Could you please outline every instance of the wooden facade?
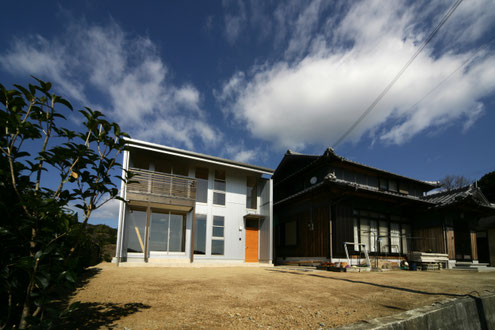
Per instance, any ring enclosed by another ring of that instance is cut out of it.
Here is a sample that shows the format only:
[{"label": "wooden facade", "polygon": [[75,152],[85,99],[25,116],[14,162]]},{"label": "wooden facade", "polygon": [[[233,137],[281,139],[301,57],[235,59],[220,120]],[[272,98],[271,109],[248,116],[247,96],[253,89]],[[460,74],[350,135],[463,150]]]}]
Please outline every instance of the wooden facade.
[{"label": "wooden facade", "polygon": [[[426,192],[436,187],[435,184],[408,178],[343,159],[329,149],[321,156],[299,154],[288,151],[274,174],[274,213],[276,221],[275,232],[275,256],[279,261],[287,258],[322,259],[340,259],[346,257],[344,242],[366,244],[368,252],[378,258],[382,257],[401,258],[413,251],[447,254],[450,260],[477,260],[478,254],[475,225],[480,216],[488,213],[489,209],[480,211],[480,207],[467,207],[465,203],[458,203],[462,198],[469,199],[470,194],[479,194],[474,189],[453,198],[448,193],[426,196]],[[351,244],[348,249],[351,255],[361,254],[357,245]],[[475,203],[483,198],[476,195]]]}]

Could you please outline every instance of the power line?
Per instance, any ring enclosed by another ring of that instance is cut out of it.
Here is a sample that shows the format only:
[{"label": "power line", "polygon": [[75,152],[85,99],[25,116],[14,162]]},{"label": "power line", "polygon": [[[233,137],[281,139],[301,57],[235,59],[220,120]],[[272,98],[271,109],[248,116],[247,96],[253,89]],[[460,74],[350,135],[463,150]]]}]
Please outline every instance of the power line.
[{"label": "power line", "polygon": [[461,69],[466,66],[471,62],[472,62],[477,55],[483,50],[488,47],[491,42],[495,40],[495,34],[487,43],[481,46],[477,49],[475,53],[465,61],[441,81],[432,89],[410,107],[408,109],[406,112],[413,109],[427,97],[433,93],[435,91],[449,79],[456,73]]},{"label": "power line", "polygon": [[433,31],[428,36],[420,47],[392,80],[377,97],[368,107],[361,115],[350,127],[336,142],[332,147],[336,148],[355,128],[376,106],[387,93],[415,59],[423,50],[426,46],[433,38],[457,8],[463,0],[457,0],[454,4],[448,11]]}]

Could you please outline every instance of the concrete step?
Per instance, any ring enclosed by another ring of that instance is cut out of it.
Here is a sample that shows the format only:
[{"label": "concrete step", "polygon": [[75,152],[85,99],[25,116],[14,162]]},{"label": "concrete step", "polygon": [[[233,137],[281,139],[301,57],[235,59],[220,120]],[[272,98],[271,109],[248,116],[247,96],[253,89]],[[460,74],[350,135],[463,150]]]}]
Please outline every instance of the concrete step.
[{"label": "concrete step", "polygon": [[491,272],[495,271],[495,267],[488,267],[489,263],[481,263],[461,262],[456,262],[456,266],[452,269],[457,270],[471,271],[478,272]]}]

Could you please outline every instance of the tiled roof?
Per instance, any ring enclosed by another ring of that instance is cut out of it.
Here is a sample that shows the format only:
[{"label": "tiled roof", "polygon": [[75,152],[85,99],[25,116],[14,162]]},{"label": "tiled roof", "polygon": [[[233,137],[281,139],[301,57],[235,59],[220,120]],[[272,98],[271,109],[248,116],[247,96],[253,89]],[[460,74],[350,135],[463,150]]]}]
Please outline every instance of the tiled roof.
[{"label": "tiled roof", "polygon": [[473,201],[479,205],[488,207],[495,208],[495,205],[491,204],[482,193],[480,189],[474,185],[468,185],[457,189],[446,191],[420,197],[425,200],[436,204],[436,207],[440,207],[449,205],[460,202],[469,200]]},{"label": "tiled roof", "polygon": [[409,195],[404,195],[380,190],[376,188],[368,186],[350,182],[333,177],[327,176],[321,181],[309,187],[282,199],[282,200],[275,202],[274,205],[280,204],[292,199],[300,195],[306,194],[306,193],[315,189],[327,183],[331,183],[339,185],[348,187],[358,191],[358,190],[371,192],[379,194],[384,195],[395,197],[412,201],[423,202],[426,204],[434,204],[430,201],[417,197]]},{"label": "tiled roof", "polygon": [[316,162],[326,156],[330,156],[341,161],[357,166],[373,170],[374,171],[382,173],[396,177],[416,182],[429,187],[432,189],[439,186],[439,181],[428,181],[420,180],[408,177],[401,175],[388,171],[364,164],[350,160],[336,154],[333,148],[327,148],[323,154],[318,156],[318,155],[301,154],[288,149],[281,162],[275,171],[274,179],[277,175],[277,171],[281,168],[283,163],[287,157],[304,157],[313,158],[313,160],[309,162],[304,166],[298,169],[291,174],[286,177],[282,179],[282,181],[286,180],[296,175],[301,172],[305,169],[311,166]]}]

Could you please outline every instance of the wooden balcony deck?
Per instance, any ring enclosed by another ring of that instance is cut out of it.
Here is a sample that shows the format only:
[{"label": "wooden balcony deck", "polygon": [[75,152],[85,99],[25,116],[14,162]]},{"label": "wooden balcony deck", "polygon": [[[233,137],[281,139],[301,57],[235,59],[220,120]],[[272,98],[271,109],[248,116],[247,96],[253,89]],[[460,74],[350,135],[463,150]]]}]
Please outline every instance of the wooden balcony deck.
[{"label": "wooden balcony deck", "polygon": [[133,168],[128,169],[134,174],[130,180],[132,182],[127,185],[127,199],[131,201],[139,201],[170,205],[185,206],[194,206],[196,198],[196,179],[183,176],[175,175],[159,172]]}]

